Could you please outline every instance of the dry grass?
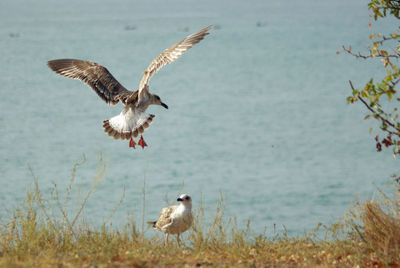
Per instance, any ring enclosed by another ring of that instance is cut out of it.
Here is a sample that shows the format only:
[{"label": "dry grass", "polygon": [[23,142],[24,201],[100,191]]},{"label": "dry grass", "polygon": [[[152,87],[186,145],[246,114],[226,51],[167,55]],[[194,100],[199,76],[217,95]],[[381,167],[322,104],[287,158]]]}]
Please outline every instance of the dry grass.
[{"label": "dry grass", "polygon": [[399,266],[400,262],[400,212],[399,210],[400,200],[396,198],[392,199],[385,195],[382,191],[378,190],[380,195],[379,200],[374,200],[364,203],[356,203],[355,208],[350,213],[350,217],[347,221],[347,226],[350,226],[353,232],[348,233],[352,236],[355,237],[361,241],[362,249],[374,256],[379,264],[395,266]]},{"label": "dry grass", "polygon": [[381,202],[371,202],[356,205],[345,221],[325,228],[325,239],[318,239],[315,234],[322,225],[318,225],[315,231],[300,237],[277,236],[269,238],[265,234],[252,234],[249,221],[245,229],[240,229],[235,219],[225,219],[224,214],[224,203],[222,195],[211,224],[205,224],[205,214],[202,205],[196,212],[194,224],[183,241],[186,246],[178,247],[174,241],[165,247],[160,234],[148,239],[131,218],[123,228],[114,230],[105,222],[99,227],[90,226],[86,223],[83,216],[84,207],[94,188],[104,176],[105,164],[100,160],[93,184],[76,212],[68,215],[68,203],[75,177],[76,170],[82,163],[76,165],[64,201],[60,200],[56,185],[53,192],[56,205],[52,206],[43,198],[36,180],[32,191],[28,191],[26,200],[13,212],[7,224],[0,226],[0,266],[29,266],[52,267],[56,266],[141,267],[173,266],[180,267],[204,266],[273,267],[370,267],[399,266],[400,227],[398,201],[390,200],[384,194]]}]

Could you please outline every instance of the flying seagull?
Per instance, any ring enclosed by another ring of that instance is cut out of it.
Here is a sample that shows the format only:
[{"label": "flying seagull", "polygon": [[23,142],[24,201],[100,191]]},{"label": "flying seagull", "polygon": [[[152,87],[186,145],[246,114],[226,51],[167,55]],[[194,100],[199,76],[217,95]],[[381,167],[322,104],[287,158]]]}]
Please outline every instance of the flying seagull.
[{"label": "flying seagull", "polygon": [[130,139],[129,146],[135,148],[136,143],[133,139],[140,135],[139,145],[143,148],[147,145],[141,134],[149,127],[155,115],[146,113],[146,110],[149,105],[161,105],[168,110],[168,106],[162,102],[159,96],[149,92],[149,80],[156,72],[164,66],[176,60],[194,45],[201,41],[207,35],[212,26],[211,25],[191,35],[190,35],[162,52],[159,56],[154,59],[146,69],[140,82],[138,90],[134,91],[128,90],[118,82],[106,68],[97,63],[75,59],[59,59],[48,61],[47,66],[57,73],[66,77],[80,80],[84,82],[95,91],[100,98],[108,104],[114,105],[121,101],[124,106],[122,112],[118,115],[103,121],[103,126],[106,133],[116,139],[126,140]]},{"label": "flying seagull", "polygon": [[162,209],[157,221],[152,221],[148,222],[153,228],[161,231],[165,232],[165,243],[168,243],[169,234],[177,234],[177,241],[180,245],[180,239],[179,241],[180,234],[184,232],[190,228],[193,222],[193,218],[191,210],[192,206],[192,201],[190,196],[186,194],[183,194],[176,200],[181,203],[179,205],[169,206]]}]

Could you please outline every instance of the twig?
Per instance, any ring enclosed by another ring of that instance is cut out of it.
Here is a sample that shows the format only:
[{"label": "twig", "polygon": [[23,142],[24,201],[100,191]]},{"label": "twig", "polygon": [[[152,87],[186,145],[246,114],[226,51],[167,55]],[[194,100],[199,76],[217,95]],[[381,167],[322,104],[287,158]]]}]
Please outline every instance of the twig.
[{"label": "twig", "polygon": [[361,58],[366,59],[375,57],[380,58],[396,58],[396,59],[400,58],[400,54],[399,53],[391,54],[384,55],[378,50],[374,56],[371,50],[369,55],[364,55],[359,52],[357,53],[355,53],[351,51],[351,47],[347,48],[343,45],[342,47],[344,51],[353,56],[357,58]]},{"label": "twig", "polygon": [[400,81],[400,78],[395,81],[391,81],[393,89]]},{"label": "twig", "polygon": [[58,191],[57,186],[54,182],[54,189],[55,189],[57,205],[62,214],[63,218],[63,220],[68,226],[69,231],[72,232],[73,235],[76,236],[70,223],[66,212],[66,208],[63,208],[63,206],[61,204]]},{"label": "twig", "polygon": [[82,165],[86,162],[86,158],[85,154],[83,154],[83,158],[81,162],[75,163],[73,169],[71,178],[70,182],[68,186],[67,193],[64,204],[64,210],[66,210],[71,192],[72,186],[76,177],[77,168]]},{"label": "twig", "polygon": [[73,228],[75,224],[80,215],[84,208],[89,198],[96,187],[99,183],[104,174],[106,167],[102,160],[102,156],[100,153],[100,158],[97,173],[94,182],[91,187],[82,203],[80,208],[78,212],[76,214],[71,224],[71,225]]},{"label": "twig", "polygon": [[38,201],[39,205],[48,222],[55,231],[56,229],[53,222],[51,220],[50,216],[47,214],[46,209],[42,201],[39,187],[38,182],[38,180],[33,171],[33,170],[29,164],[28,163],[28,168],[30,172],[34,179],[35,193],[35,195]]},{"label": "twig", "polygon": [[145,215],[146,199],[146,176],[144,176],[143,186],[142,191],[143,196],[142,203],[142,235],[144,235],[145,229],[144,231],[145,221]]},{"label": "twig", "polygon": [[381,10],[379,9],[388,10],[392,9],[399,10],[400,10],[399,1],[388,1],[387,6],[388,4],[387,8],[386,6],[379,7],[375,7],[372,9]]},{"label": "twig", "polygon": [[[397,130],[398,131],[400,130],[392,123],[386,119],[384,118],[378,113],[369,105],[367,103],[359,94],[358,97],[358,98],[371,112],[388,125]],[[400,137],[400,133],[398,132],[392,132],[388,130],[385,131],[387,131]],[[356,90],[355,89],[351,81],[349,80],[350,85],[352,89],[352,90]]]},{"label": "twig", "polygon": [[120,206],[122,204],[125,197],[125,186],[123,186],[123,192],[121,197],[119,201],[113,209],[110,214],[107,218],[104,223],[105,223],[109,222]]},{"label": "twig", "polygon": [[376,41],[377,43],[381,45],[386,41],[397,39],[399,37],[394,36],[396,37],[391,36],[391,37],[382,36],[382,39],[378,41]]}]

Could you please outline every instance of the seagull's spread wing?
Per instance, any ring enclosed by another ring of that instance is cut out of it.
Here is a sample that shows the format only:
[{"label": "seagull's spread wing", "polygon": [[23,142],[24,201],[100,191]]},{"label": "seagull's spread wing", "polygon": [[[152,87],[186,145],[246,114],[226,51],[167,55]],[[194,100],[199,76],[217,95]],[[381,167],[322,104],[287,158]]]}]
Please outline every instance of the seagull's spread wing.
[{"label": "seagull's spread wing", "polygon": [[205,36],[209,34],[208,31],[211,29],[212,25],[211,25],[195,33],[188,36],[184,39],[165,50],[157,57],[153,60],[144,72],[144,73],[139,86],[139,101],[143,91],[148,89],[147,85],[148,85],[150,78],[160,69],[164,66],[176,60],[194,45],[201,41]]},{"label": "seagull's spread wing", "polygon": [[120,99],[124,99],[132,95],[133,92],[129,91],[118,82],[106,68],[96,63],[92,62],[74,59],[56,59],[48,62],[48,66],[54,71],[59,74],[69,78],[78,79],[89,85],[98,95],[102,100],[109,104],[116,105]]}]

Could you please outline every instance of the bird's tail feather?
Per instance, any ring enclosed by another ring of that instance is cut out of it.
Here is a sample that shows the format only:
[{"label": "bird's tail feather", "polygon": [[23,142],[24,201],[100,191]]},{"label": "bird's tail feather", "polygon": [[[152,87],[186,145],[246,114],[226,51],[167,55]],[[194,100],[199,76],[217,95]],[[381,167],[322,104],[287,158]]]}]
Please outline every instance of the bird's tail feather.
[{"label": "bird's tail feather", "polygon": [[126,140],[132,137],[136,138],[139,135],[143,133],[145,129],[149,127],[152,122],[154,115],[145,113],[137,114],[139,115],[128,116],[123,113],[113,117],[108,120],[104,120],[103,125],[104,131],[110,136],[114,137],[115,139],[119,139]]},{"label": "bird's tail feather", "polygon": [[151,225],[154,229],[156,226],[157,221],[148,221],[147,224]]}]

